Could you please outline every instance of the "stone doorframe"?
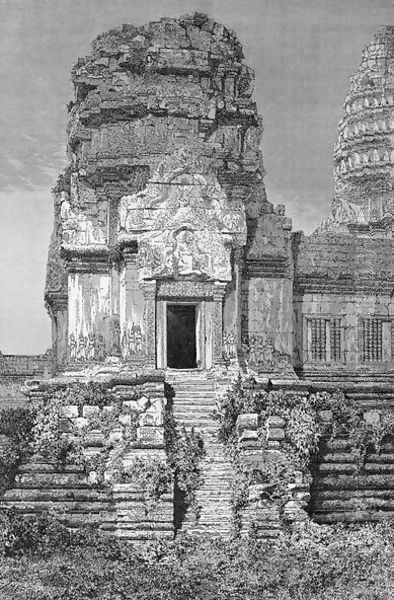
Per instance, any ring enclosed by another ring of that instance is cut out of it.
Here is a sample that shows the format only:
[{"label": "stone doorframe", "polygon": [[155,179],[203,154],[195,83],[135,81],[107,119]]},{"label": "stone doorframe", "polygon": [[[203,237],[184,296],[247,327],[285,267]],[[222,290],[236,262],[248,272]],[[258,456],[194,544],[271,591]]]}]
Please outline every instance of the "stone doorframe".
[{"label": "stone doorframe", "polygon": [[156,311],[156,356],[157,368],[167,369],[167,304],[191,304],[196,306],[196,349],[197,369],[209,369],[216,365],[223,363],[223,300],[225,292],[226,284],[221,282],[168,281],[162,282],[157,281]]}]

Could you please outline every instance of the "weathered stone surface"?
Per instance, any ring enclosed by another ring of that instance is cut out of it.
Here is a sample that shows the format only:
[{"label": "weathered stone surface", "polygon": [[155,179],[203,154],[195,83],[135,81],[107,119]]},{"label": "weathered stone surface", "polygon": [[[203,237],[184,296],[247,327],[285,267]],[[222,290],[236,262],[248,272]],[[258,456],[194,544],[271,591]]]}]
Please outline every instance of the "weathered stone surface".
[{"label": "weathered stone surface", "polygon": [[[213,302],[204,308],[201,328],[207,331],[205,347],[201,346],[198,360],[205,369],[224,361],[236,366],[240,353],[256,372],[270,372],[277,369],[293,374],[288,360],[292,353],[290,221],[284,216],[284,206],[273,207],[266,199],[260,143],[263,129],[253,98],[253,71],[244,64],[241,46],[233,32],[203,16],[197,13],[185,19],[165,19],[141,27],[127,26],[104,33],[93,42],[91,55],[77,61],[72,72],[76,100],[69,107],[68,144],[69,165],[55,188],[55,226],[49,254],[46,299],[54,324],[55,364],[62,369],[65,363],[97,363],[117,355],[135,365],[166,366],[158,348],[164,329],[155,299],[161,283],[173,278],[186,287],[178,297],[200,297],[200,287],[207,281],[223,283],[224,308]],[[249,283],[241,291],[243,270]],[[260,299],[265,298],[266,308],[260,309]]]},{"label": "weathered stone surface", "polygon": [[[49,248],[45,300],[53,324],[53,356],[19,357],[0,355],[0,400],[21,400],[20,394],[6,386],[27,377],[46,378],[52,369],[59,377],[29,383],[24,389],[30,401],[46,399],[55,390],[74,381],[100,381],[108,387],[108,406],[65,406],[64,415],[83,432],[91,419],[123,409],[110,431],[93,430],[83,437],[83,453],[92,459],[108,450],[121,471],[140,458],[165,460],[164,415],[167,409],[189,432],[194,428],[202,434],[206,455],[200,463],[204,481],[196,493],[199,515],[190,510],[180,516],[181,501],[169,490],[147,514],[145,491],[135,483],[112,485],[112,496],[98,490],[99,468],[86,473],[76,466],[61,467],[38,456],[18,470],[14,487],[3,500],[26,514],[57,506],[70,526],[92,521],[123,538],[136,541],[172,537],[175,529],[230,535],[233,525],[231,495],[232,467],[217,437],[218,427],[211,414],[217,397],[238,370],[252,374],[259,389],[290,390],[302,401],[304,390],[325,391],[340,387],[363,409],[367,426],[378,425],[382,406],[394,409],[393,194],[393,27],[385,27],[365,49],[361,66],[352,79],[335,153],[335,196],[331,215],[313,235],[293,234],[283,205],[273,206],[266,197],[260,140],[264,129],[253,98],[253,72],[244,62],[241,45],[232,31],[199,13],[177,19],[167,18],[139,27],[127,24],[96,37],[90,55],[78,60],[71,73],[76,97],[69,105],[67,151],[69,163],[54,189],[54,229]],[[393,440],[385,440],[379,453],[370,453],[362,473],[355,474],[357,464],[348,440],[336,439],[319,455],[310,508],[319,521],[377,520],[392,513],[394,458]],[[275,537],[286,519],[291,524],[304,520],[310,496],[307,473],[294,472],[284,494],[282,514],[270,495],[273,482],[250,485],[248,502],[240,517],[242,534],[256,527],[259,536]],[[244,468],[257,468],[268,462],[280,469],[286,454],[286,422],[272,415],[261,430],[258,415],[241,415],[237,420],[238,447]],[[163,379],[176,395],[164,399]],[[112,465],[103,475],[108,484],[117,469]],[[169,349],[174,341],[179,344],[174,361]],[[321,411],[320,418],[329,423],[332,411]]]}]

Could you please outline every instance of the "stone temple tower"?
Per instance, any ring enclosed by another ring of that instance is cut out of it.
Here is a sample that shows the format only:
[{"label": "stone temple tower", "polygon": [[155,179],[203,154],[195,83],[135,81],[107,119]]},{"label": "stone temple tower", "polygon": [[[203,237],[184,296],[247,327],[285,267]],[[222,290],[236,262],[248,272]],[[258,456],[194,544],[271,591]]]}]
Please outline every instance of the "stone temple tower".
[{"label": "stone temple tower", "polygon": [[[291,350],[290,316],[283,319],[277,301],[291,303],[290,264],[289,260],[290,226],[281,207],[275,209],[266,201],[260,145],[262,126],[253,97],[253,71],[244,63],[242,48],[233,32],[198,13],[178,19],[163,19],[138,28],[128,24],[101,35],[93,42],[91,55],[79,60],[72,71],[76,99],[69,104],[68,146],[69,165],[55,187],[55,225],[49,253],[46,300],[53,324],[53,344],[57,367],[99,362],[115,356],[134,367],[209,369],[225,362],[249,361],[257,370],[270,369],[278,358],[287,366]],[[266,288],[265,311],[261,310],[259,298]],[[273,314],[269,309],[271,300],[277,306]]]},{"label": "stone temple tower", "polygon": [[364,49],[361,63],[359,69],[351,79],[349,92],[344,103],[345,114],[338,127],[338,142],[335,149],[335,196],[332,215],[325,223],[323,227],[330,230],[347,229],[348,224],[352,224],[355,231],[370,223],[374,223],[374,228],[391,228],[394,212],[394,134],[394,26],[386,26],[377,32],[372,40]]}]

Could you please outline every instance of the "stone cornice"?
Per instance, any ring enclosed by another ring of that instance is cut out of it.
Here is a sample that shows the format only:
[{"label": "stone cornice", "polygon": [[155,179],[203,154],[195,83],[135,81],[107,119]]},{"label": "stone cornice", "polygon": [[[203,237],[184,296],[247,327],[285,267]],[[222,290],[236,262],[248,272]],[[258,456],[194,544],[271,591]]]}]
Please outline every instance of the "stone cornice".
[{"label": "stone cornice", "polygon": [[281,278],[291,278],[290,262],[288,257],[271,257],[267,256],[257,260],[246,260],[244,274],[248,278],[258,277]]},{"label": "stone cornice", "polygon": [[113,259],[108,248],[107,247],[99,248],[86,247],[80,248],[62,247],[61,251],[61,255],[65,263],[65,267],[68,272],[86,272],[107,273]]},{"label": "stone cornice", "polygon": [[68,295],[64,293],[60,292],[55,292],[47,291],[44,296],[45,305],[47,310],[49,313],[54,312],[61,310],[67,310],[68,306]]},{"label": "stone cornice", "polygon": [[345,294],[355,294],[360,292],[364,292],[376,294],[390,294],[394,288],[394,276],[389,279],[379,279],[379,277],[371,275],[370,277],[361,279],[354,279],[350,276],[339,279],[329,279],[328,275],[317,276],[300,275],[295,277],[294,284],[294,292],[302,294],[305,293],[314,293]]}]

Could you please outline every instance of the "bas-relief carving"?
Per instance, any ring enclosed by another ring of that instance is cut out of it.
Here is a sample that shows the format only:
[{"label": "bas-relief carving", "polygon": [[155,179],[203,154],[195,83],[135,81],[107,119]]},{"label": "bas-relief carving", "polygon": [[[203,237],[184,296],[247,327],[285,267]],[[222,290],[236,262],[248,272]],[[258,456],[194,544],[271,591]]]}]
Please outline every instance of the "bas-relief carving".
[{"label": "bas-relief carving", "polygon": [[139,244],[138,263],[140,279],[187,276],[227,281],[231,279],[231,268],[230,255],[232,246],[244,245],[246,238],[246,226],[244,210],[241,202],[229,202],[215,175],[208,173],[202,173],[204,168],[197,159],[191,160],[186,151],[182,149],[161,162],[144,191],[121,198],[119,211],[120,227],[120,237],[135,237]]},{"label": "bas-relief carving", "polygon": [[157,278],[186,276],[191,277],[195,276],[226,281],[231,280],[230,245],[232,239],[228,236],[221,236],[209,231],[194,231],[187,228],[176,231],[168,231],[146,234],[140,238],[139,250],[137,262],[139,269],[140,278]]},{"label": "bas-relief carving", "polygon": [[[106,219],[107,215],[106,208],[102,209],[94,219],[79,207],[84,204],[80,202],[72,202],[67,192],[63,191],[61,195],[61,206],[60,213],[62,228],[62,240],[64,245],[81,247],[90,246],[101,246],[105,245],[107,240],[105,230]],[[92,202],[92,198],[88,201]]]},{"label": "bas-relief carving", "polygon": [[110,279],[109,275],[82,274],[74,273],[69,275],[69,313],[68,317],[69,321],[68,349],[70,360],[81,362],[93,360],[98,361],[103,360],[108,355],[119,354],[119,321],[115,316],[111,316]]},{"label": "bas-relief carving", "polygon": [[225,331],[223,334],[223,357],[226,363],[230,364],[232,362],[237,358],[237,336],[236,331]]},{"label": "bas-relief carving", "polygon": [[121,349],[123,358],[127,360],[141,356],[144,350],[143,345],[143,338],[144,334],[140,325],[133,322],[131,323],[127,323],[125,324],[121,338]]},{"label": "bas-relief carving", "polygon": [[182,297],[201,298],[213,296],[213,283],[204,281],[195,281],[180,280],[176,281],[165,281],[159,282],[158,291],[158,295],[162,297]]},{"label": "bas-relief carving", "polygon": [[105,344],[104,335],[92,332],[87,335],[81,333],[76,337],[74,333],[70,333],[68,342],[69,356],[70,360],[76,362],[97,361],[99,362],[104,360],[107,355]]},{"label": "bas-relief carving", "polygon": [[249,333],[249,335],[243,337],[242,344],[242,348],[243,354],[248,363],[248,367],[257,372],[272,372],[285,373],[292,372],[292,367],[291,358],[288,354],[281,352],[276,349],[272,338],[267,336],[256,333]]}]

